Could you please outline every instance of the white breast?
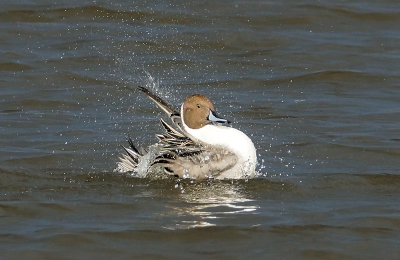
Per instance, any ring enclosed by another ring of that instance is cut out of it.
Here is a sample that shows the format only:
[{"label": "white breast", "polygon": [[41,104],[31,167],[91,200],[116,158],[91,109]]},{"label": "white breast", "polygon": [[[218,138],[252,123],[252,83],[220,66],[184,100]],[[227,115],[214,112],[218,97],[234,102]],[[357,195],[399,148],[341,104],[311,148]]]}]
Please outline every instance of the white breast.
[{"label": "white breast", "polygon": [[225,174],[221,174],[221,178],[241,178],[245,175],[252,177],[255,175],[255,168],[257,163],[256,150],[253,143],[249,137],[242,132],[234,128],[222,126],[207,125],[199,129],[192,129],[188,127],[183,123],[185,130],[195,139],[210,149],[213,147],[221,147],[237,155],[238,159],[237,165],[235,167]]}]

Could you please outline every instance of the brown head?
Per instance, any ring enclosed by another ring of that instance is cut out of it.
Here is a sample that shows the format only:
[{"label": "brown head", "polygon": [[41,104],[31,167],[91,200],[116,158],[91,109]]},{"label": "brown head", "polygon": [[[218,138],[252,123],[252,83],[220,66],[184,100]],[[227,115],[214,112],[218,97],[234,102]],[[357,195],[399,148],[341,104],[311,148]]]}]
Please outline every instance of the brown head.
[{"label": "brown head", "polygon": [[206,97],[200,94],[195,94],[186,98],[183,103],[183,120],[187,126],[193,129],[198,129],[210,123],[210,121],[218,122],[223,123],[229,123],[227,119],[220,118],[216,115],[214,111],[214,107],[211,101]]}]

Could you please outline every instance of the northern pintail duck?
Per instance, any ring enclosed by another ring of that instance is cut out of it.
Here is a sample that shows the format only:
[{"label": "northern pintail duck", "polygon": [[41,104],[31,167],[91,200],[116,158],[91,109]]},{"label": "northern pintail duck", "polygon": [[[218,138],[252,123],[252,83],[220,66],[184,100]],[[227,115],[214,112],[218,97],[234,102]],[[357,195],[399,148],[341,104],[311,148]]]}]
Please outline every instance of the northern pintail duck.
[{"label": "northern pintail duck", "polygon": [[[234,128],[221,125],[230,123],[229,121],[218,116],[215,112],[212,102],[205,96],[198,94],[191,95],[185,99],[180,109],[180,113],[164,100],[144,87],[137,88],[144,93],[162,109],[169,116],[176,128],[172,127],[160,118],[165,133],[156,135],[159,140],[157,155],[148,162],[145,170],[149,171],[155,167],[162,167],[165,173],[183,178],[202,180],[211,178],[220,179],[242,179],[255,177],[255,168],[257,163],[256,150],[250,138],[242,132]],[[123,147],[126,153],[121,155],[117,170],[121,172],[126,172],[138,170],[146,151],[140,153],[128,136],[129,148]]]}]

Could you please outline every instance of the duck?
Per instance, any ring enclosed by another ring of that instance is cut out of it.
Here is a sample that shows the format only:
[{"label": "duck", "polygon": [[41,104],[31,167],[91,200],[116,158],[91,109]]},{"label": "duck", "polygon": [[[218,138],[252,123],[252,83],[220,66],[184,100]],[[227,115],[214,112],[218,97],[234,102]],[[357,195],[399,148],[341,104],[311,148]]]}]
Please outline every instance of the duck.
[{"label": "duck", "polygon": [[139,86],[137,89],[143,93],[168,115],[174,127],[161,118],[159,118],[165,133],[156,135],[158,140],[156,154],[152,159],[145,158],[148,152],[144,149],[138,150],[129,136],[127,136],[129,147],[122,146],[125,152],[119,156],[117,166],[118,172],[134,172],[142,169],[145,163],[145,171],[149,172],[157,167],[162,169],[164,173],[183,179],[201,180],[214,179],[224,180],[231,179],[247,179],[255,177],[256,173],[257,159],[256,150],[253,142],[245,133],[230,126],[231,122],[217,114],[211,100],[202,94],[192,94],[184,100],[178,111],[163,99],[144,87]]}]

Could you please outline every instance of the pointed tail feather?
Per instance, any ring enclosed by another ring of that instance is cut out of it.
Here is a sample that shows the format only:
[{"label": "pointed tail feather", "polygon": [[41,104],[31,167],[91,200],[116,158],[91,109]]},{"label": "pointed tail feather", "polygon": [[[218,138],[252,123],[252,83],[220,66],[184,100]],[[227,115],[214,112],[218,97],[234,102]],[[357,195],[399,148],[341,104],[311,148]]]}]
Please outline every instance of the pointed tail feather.
[{"label": "pointed tail feather", "polygon": [[126,153],[127,154],[122,154],[119,158],[120,161],[117,163],[118,167],[118,171],[123,172],[127,172],[132,171],[136,168],[139,163],[139,159],[143,156],[142,152],[141,154],[134,145],[132,140],[127,134],[126,136],[129,146],[129,148],[122,146]]},{"label": "pointed tail feather", "polygon": [[165,112],[171,117],[173,115],[179,115],[179,112],[178,112],[168,103],[164,100],[153,93],[144,87],[138,86],[138,89],[144,93],[152,100]]}]

